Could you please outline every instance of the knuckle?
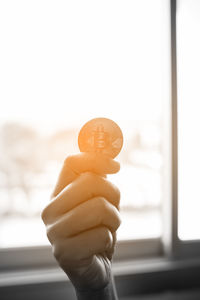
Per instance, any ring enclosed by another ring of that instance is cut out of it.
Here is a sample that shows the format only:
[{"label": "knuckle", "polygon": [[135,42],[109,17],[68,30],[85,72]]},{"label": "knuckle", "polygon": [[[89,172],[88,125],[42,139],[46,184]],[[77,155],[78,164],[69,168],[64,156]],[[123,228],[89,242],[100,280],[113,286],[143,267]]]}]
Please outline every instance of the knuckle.
[{"label": "knuckle", "polygon": [[118,231],[117,230],[121,224],[121,219],[120,214],[118,210],[114,205],[110,203],[105,200],[105,205],[104,212],[102,214],[103,224],[107,224],[107,225],[109,229],[112,233],[116,231]]},{"label": "knuckle", "polygon": [[85,177],[85,180],[93,182],[91,181],[94,181],[94,174],[91,172],[86,172],[82,175],[85,175],[84,179]]},{"label": "knuckle", "polygon": [[45,225],[47,224],[48,220],[48,206],[46,206],[43,210],[41,214],[41,217]]},{"label": "knuckle", "polygon": [[52,250],[54,256],[59,263],[60,261],[62,256],[62,252],[61,247],[59,243],[57,243],[53,245]]},{"label": "knuckle", "polygon": [[120,216],[118,212],[116,215],[115,229],[114,227],[115,231],[120,227],[122,221]]},{"label": "knuckle", "polygon": [[113,186],[115,197],[115,202],[118,208],[120,201],[121,195],[120,191],[117,186],[113,184]]},{"label": "knuckle", "polygon": [[65,263],[68,259],[68,249],[67,244],[66,242],[63,246],[63,242],[61,240],[57,240],[53,245],[52,250],[54,256],[61,266],[64,262],[65,259]]},{"label": "knuckle", "polygon": [[106,200],[102,197],[97,197],[92,200],[92,208],[95,212],[95,216],[97,224],[102,224],[104,217],[106,213],[106,205],[107,207]]},{"label": "knuckle", "polygon": [[41,218],[43,221],[45,225],[46,225],[50,223],[51,223],[54,218],[53,208],[54,204],[54,202],[55,198],[52,198],[52,201],[45,207],[41,213]]},{"label": "knuckle", "polygon": [[74,249],[72,250],[70,246],[67,242],[62,240],[59,240],[53,245],[52,250],[53,254],[55,258],[59,264],[60,266],[66,270],[72,265],[75,260]]},{"label": "knuckle", "polygon": [[109,229],[105,227],[102,227],[101,235],[102,241],[103,242],[105,246],[110,245],[112,245],[112,235]]},{"label": "knuckle", "polygon": [[106,212],[107,208],[107,201],[104,199],[106,198],[100,197],[98,198],[97,199],[97,205],[100,212],[101,214],[102,212],[102,214]]},{"label": "knuckle", "polygon": [[82,173],[80,176],[85,184],[92,186],[94,183],[95,179],[95,175],[93,173],[89,172],[84,172],[86,173]]},{"label": "knuckle", "polygon": [[51,244],[53,244],[54,236],[54,231],[53,226],[47,226],[46,233],[47,237]]},{"label": "knuckle", "polygon": [[74,159],[74,155],[71,155],[67,156],[67,157],[64,161],[64,165],[69,166],[71,166],[73,163]]}]

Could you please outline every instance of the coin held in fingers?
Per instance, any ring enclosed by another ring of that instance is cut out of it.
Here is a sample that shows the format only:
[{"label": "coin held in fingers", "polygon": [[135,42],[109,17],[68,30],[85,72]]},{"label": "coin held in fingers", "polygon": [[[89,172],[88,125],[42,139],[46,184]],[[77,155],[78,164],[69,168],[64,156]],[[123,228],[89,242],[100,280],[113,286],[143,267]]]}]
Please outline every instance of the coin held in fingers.
[{"label": "coin held in fingers", "polygon": [[113,121],[109,119],[105,118],[96,118],[87,122],[80,130],[78,138],[78,142],[79,148],[81,152],[92,152],[101,153],[109,156],[115,158],[119,153],[122,147],[123,143],[123,137],[122,132],[119,126]]}]

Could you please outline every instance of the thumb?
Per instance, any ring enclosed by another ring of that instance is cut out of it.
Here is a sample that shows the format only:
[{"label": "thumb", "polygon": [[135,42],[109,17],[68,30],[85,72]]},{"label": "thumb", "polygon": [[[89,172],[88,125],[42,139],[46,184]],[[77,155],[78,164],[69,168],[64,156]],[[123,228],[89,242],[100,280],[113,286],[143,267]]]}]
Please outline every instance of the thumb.
[{"label": "thumb", "polygon": [[116,161],[109,157],[100,153],[81,153],[74,155],[68,156],[65,160],[64,164],[59,175],[58,180],[55,187],[53,192],[52,197],[54,197],[58,194],[69,184],[73,181],[82,173],[87,172],[91,172],[99,174],[111,174],[116,173],[118,172],[120,168],[120,164]]}]

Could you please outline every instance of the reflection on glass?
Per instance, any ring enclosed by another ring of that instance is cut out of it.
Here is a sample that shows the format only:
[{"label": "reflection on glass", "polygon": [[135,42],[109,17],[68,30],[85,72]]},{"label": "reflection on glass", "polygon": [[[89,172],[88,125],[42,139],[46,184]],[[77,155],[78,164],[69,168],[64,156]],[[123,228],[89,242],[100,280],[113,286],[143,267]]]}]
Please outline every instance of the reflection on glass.
[{"label": "reflection on glass", "polygon": [[163,2],[158,0],[142,0],[132,1],[106,1],[96,2],[92,1],[62,2],[35,1],[31,4],[24,1],[17,3],[13,1],[13,10],[5,1],[0,10],[0,19],[4,26],[0,31],[0,37],[3,46],[0,50],[1,69],[0,76],[2,86],[0,93],[4,109],[0,111],[0,149],[0,247],[40,245],[47,243],[43,225],[40,219],[40,212],[47,203],[62,163],[67,155],[78,152],[77,139],[79,129],[87,121],[95,117],[104,117],[112,119],[121,126],[124,136],[124,147],[118,158],[121,163],[121,173],[108,177],[119,186],[122,195],[121,204],[122,224],[118,235],[118,239],[126,239],[158,237],[161,233],[162,163],[162,85],[163,81],[162,64],[162,22]]},{"label": "reflection on glass", "polygon": [[199,182],[200,158],[200,143],[199,136],[200,120],[199,116],[200,108],[200,87],[199,83],[200,73],[200,38],[200,2],[197,0],[185,1],[187,0],[178,1],[177,39],[178,39],[177,47],[178,67],[178,152],[179,158],[178,162],[179,166],[179,208],[178,229],[179,237],[183,240],[200,239],[200,217],[199,219],[200,204],[199,195],[200,197]]}]

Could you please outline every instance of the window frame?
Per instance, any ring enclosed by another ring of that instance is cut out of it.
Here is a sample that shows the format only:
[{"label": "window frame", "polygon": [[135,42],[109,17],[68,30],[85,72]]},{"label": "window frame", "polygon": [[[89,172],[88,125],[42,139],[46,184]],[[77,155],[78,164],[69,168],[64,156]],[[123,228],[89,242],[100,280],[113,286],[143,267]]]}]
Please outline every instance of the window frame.
[{"label": "window frame", "polygon": [[171,250],[171,255],[176,258],[179,259],[195,257],[200,257],[200,240],[182,241],[178,236],[178,203],[180,200],[178,196],[178,105],[177,82],[177,24],[176,20],[177,12],[177,6],[178,0],[171,0],[171,13],[170,11],[171,19],[171,80],[171,90],[172,112],[172,130],[171,134],[172,138],[172,157],[171,164],[172,174],[171,172],[172,180],[172,199],[171,197],[172,205],[171,204],[172,212],[172,232],[171,241],[172,245]]},{"label": "window frame", "polygon": [[[0,262],[1,270],[15,270],[35,268],[42,267],[56,267],[57,263],[53,256],[51,246],[47,245],[47,246],[26,247],[20,248],[6,248],[0,250]],[[115,252],[114,261],[120,261],[130,259],[155,257],[162,256],[163,251],[161,239],[159,237],[154,239],[134,240],[118,241]]]},{"label": "window frame", "polygon": [[[176,18],[177,0],[168,0],[170,20],[169,40],[169,45],[170,59],[169,63],[170,73],[169,77],[171,78],[170,86],[171,94],[165,108],[166,113],[163,125],[164,130],[164,134],[166,134],[165,145],[166,151],[165,156],[163,182],[164,193],[163,218],[163,236],[158,238],[135,240],[119,241],[116,248],[115,259],[116,262],[131,259],[160,257],[165,258],[176,258],[176,259],[196,257],[200,257],[200,241],[181,241],[178,237],[178,185],[178,162],[177,158],[178,152],[177,117],[177,83],[176,40]],[[33,247],[0,249],[0,262],[1,270],[14,270],[27,269],[39,267],[56,267],[57,264],[53,257],[50,246],[39,246]]]}]

